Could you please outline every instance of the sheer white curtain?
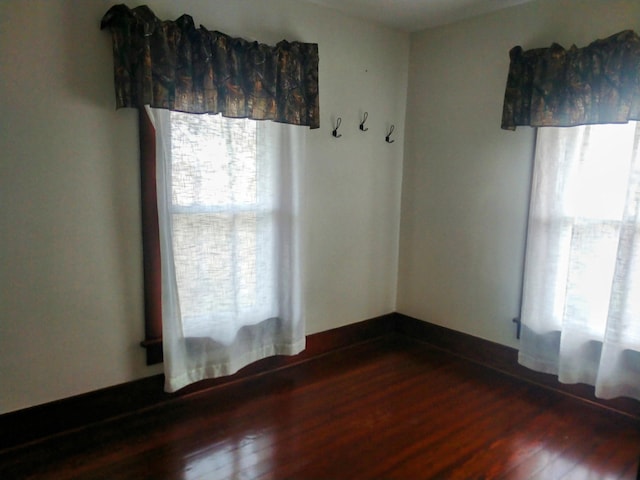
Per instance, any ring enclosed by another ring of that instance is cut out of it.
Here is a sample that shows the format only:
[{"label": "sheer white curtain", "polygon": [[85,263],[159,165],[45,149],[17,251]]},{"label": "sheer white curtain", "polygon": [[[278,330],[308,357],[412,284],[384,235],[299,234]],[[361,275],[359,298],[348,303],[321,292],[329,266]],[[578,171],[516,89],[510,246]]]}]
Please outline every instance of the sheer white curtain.
[{"label": "sheer white curtain", "polygon": [[595,386],[596,397],[605,398],[624,396],[640,399],[640,222],[638,207],[640,202],[640,128],[637,122],[627,124],[538,129],[523,288],[522,335],[519,356],[520,363],[535,370],[555,374],[563,383],[586,383]]},{"label": "sheer white curtain", "polygon": [[302,297],[302,276],[300,264],[299,205],[298,185],[301,173],[305,129],[288,125],[208,115],[195,115],[148,108],[156,133],[157,179],[162,271],[163,347],[167,391],[175,391],[198,380],[232,374],[252,362],[273,355],[292,355],[301,352],[305,345]]}]

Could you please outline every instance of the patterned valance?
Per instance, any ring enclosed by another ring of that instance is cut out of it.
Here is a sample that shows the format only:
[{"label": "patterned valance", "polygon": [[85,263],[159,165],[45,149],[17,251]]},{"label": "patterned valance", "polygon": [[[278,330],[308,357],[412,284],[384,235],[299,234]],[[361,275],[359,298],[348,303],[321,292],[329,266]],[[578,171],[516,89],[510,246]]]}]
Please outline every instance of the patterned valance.
[{"label": "patterned valance", "polygon": [[116,97],[116,108],[149,106],[185,112],[221,114],[230,117],[273,121],[319,128],[318,69],[318,44],[282,41],[274,47],[229,36],[216,31],[208,31],[203,27],[195,28],[193,20],[189,15],[183,15],[175,21],[160,21],[146,5],[130,9],[122,4],[111,8],[102,19],[101,29],[108,28],[112,32]]},{"label": "patterned valance", "polygon": [[568,50],[555,43],[551,47],[524,51],[519,45],[510,51],[510,65],[504,101],[502,124],[502,129],[515,130],[516,126],[527,125],[536,127],[547,126],[569,126],[608,123],[625,123],[631,120],[640,120],[640,37],[632,31],[627,30],[602,40],[598,40],[583,49],[573,46]]}]

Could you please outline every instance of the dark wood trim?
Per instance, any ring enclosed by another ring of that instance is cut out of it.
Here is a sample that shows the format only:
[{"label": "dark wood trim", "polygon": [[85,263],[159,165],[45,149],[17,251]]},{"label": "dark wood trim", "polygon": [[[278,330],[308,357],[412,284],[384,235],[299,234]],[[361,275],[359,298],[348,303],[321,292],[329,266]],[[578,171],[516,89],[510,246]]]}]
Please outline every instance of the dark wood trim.
[{"label": "dark wood trim", "polygon": [[161,277],[161,263],[157,203],[155,130],[145,109],[141,107],[138,111],[139,127],[140,167],[142,237],[143,247],[144,308],[145,316],[145,339],[141,344],[146,350],[148,365],[161,363],[163,358],[162,345]]},{"label": "dark wood trim", "polygon": [[390,314],[307,336],[307,345],[305,351],[298,355],[289,357],[281,356],[268,358],[250,365],[233,375],[216,379],[203,381],[185,388],[174,394],[165,393],[163,389],[164,375],[158,375],[21,410],[0,415],[0,452],[56,435],[145,410],[217,387],[235,382],[244,382],[278,369],[294,366],[329,353],[390,334],[394,331],[395,314]]},{"label": "dark wood trim", "polygon": [[517,364],[517,350],[512,348],[400,314],[394,313],[307,336],[307,346],[305,351],[298,355],[290,357],[280,356],[268,358],[248,366],[234,375],[200,382],[173,394],[163,392],[164,376],[158,375],[41,405],[0,415],[0,452],[63,433],[139,412],[166,404],[219,387],[235,383],[239,388],[257,378],[283,368],[292,367],[341,349],[387,336],[390,342],[396,334],[428,344],[524,381],[574,397],[590,403],[640,420],[640,402],[625,398],[606,401],[594,397],[593,388],[586,385],[565,385],[558,382],[554,376],[531,371]]},{"label": "dark wood trim", "polygon": [[163,362],[163,347],[162,338],[154,338],[142,341],[140,344],[142,347],[146,349],[146,361],[147,365],[151,365],[161,363]]},{"label": "dark wood trim", "polygon": [[398,333],[422,341],[480,364],[545,388],[549,388],[562,393],[605,408],[613,410],[640,420],[640,402],[629,398],[619,398],[611,400],[603,400],[595,397],[594,387],[583,384],[570,385],[559,383],[557,376],[536,372],[520,365],[517,360],[518,353],[516,349],[423,321],[401,314],[396,314],[396,328]]}]

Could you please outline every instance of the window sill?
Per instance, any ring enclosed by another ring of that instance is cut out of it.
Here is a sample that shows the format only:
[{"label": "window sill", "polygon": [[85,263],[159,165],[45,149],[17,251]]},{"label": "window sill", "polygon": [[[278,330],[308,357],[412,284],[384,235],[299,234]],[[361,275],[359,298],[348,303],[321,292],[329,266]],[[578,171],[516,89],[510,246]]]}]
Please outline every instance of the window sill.
[{"label": "window sill", "polygon": [[151,365],[158,364],[163,362],[163,349],[162,338],[155,339],[149,339],[141,342],[140,344],[146,351],[146,361],[147,365]]}]

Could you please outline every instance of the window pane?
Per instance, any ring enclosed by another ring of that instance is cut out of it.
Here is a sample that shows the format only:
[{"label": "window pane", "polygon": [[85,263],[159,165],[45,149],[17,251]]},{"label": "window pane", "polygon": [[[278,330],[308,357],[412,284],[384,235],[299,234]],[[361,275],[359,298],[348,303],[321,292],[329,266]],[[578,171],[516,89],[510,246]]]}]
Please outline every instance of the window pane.
[{"label": "window pane", "polygon": [[241,119],[228,119],[220,116],[204,115],[191,115],[171,112],[172,128],[172,151],[173,205],[181,207],[239,205],[249,205],[257,203],[256,121]]},{"label": "window pane", "polygon": [[596,219],[609,219],[618,221],[622,220],[624,212],[627,193],[628,180],[633,157],[636,123],[632,122],[624,125],[604,125],[581,127],[587,131],[584,137],[585,144],[580,152],[582,156],[578,169],[571,183],[571,187],[567,192],[570,196],[570,206],[567,214],[577,217]]}]

